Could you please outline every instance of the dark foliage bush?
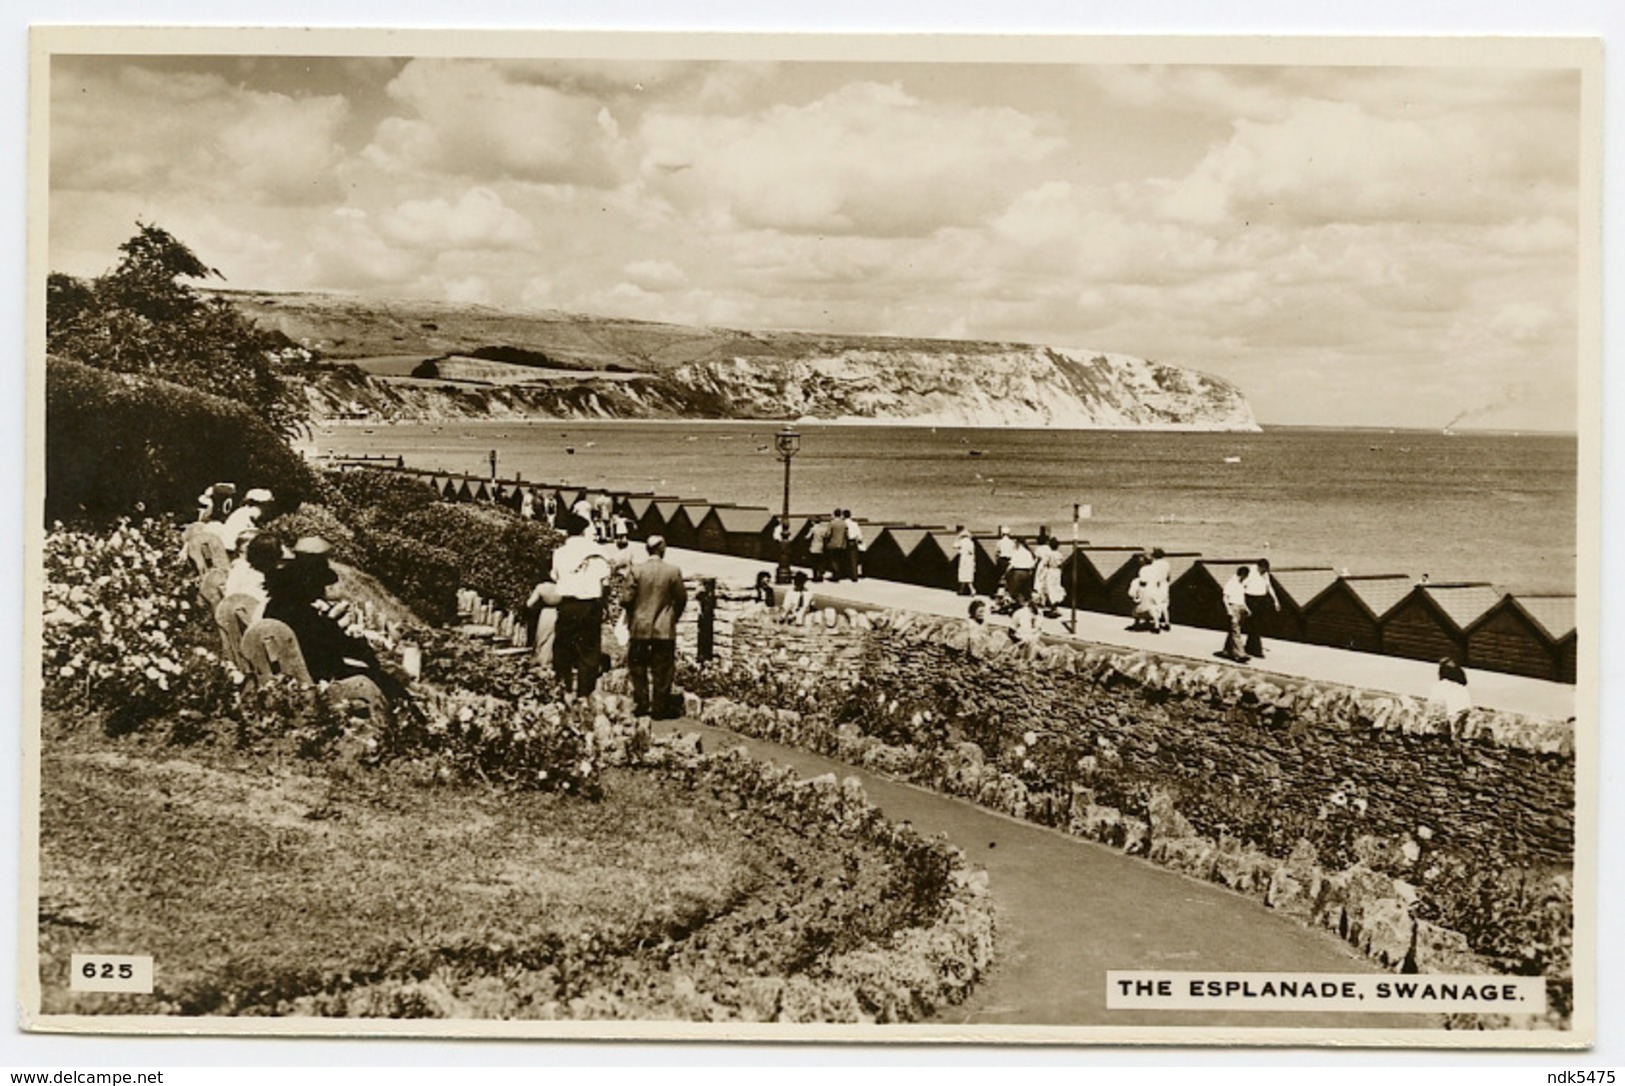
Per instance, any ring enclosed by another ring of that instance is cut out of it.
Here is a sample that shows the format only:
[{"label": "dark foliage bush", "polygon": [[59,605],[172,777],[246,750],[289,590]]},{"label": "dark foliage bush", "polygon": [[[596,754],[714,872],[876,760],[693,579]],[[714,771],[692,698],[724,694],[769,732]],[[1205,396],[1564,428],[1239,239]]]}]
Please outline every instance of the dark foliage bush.
[{"label": "dark foliage bush", "polygon": [[456,594],[461,582],[458,555],[448,549],[430,544],[410,535],[369,528],[358,537],[363,566],[389,588],[423,620],[437,624],[449,623],[456,617]]},{"label": "dark foliage bush", "polygon": [[231,481],[240,487],[269,487],[283,508],[293,508],[324,490],[319,477],[253,409],[237,402],[158,379],[107,372],[59,357],[47,362],[46,397],[46,521],[105,520],[132,513],[140,502],[148,512],[193,513],[197,495],[214,482]]},{"label": "dark foliage bush", "polygon": [[96,280],[84,281],[53,273],[47,282],[47,340],[49,352],[106,370],[164,379],[244,403],[277,432],[293,433],[302,427],[307,417],[302,397],[277,371],[273,358],[296,347],[283,333],[259,327],[225,299],[202,296],[185,281],[223,277],[160,226],[138,223],[138,233],[119,246],[122,256],[116,267]]},{"label": "dark foliage bush", "polygon": [[[523,520],[501,506],[448,503],[438,499],[433,489],[417,478],[384,471],[350,470],[333,476],[333,487],[339,496],[339,514],[353,527],[370,554],[382,549],[369,540],[381,533],[409,538],[450,556],[457,570],[456,586],[471,588],[509,610],[517,610],[524,604],[534,586],[549,574],[553,549],[563,536],[545,524]],[[396,587],[381,565],[369,565],[373,573]]]}]

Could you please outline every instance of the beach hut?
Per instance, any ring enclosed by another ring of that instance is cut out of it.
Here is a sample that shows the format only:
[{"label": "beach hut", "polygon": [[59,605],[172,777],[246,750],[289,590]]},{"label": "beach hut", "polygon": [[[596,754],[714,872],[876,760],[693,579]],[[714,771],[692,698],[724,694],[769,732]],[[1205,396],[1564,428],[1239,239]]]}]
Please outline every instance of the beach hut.
[{"label": "beach hut", "polygon": [[1106,611],[1107,583],[1124,565],[1132,563],[1143,550],[1138,547],[1117,545],[1109,546],[1084,545],[1078,548],[1075,556],[1071,547],[1067,546],[1062,568],[1063,584],[1067,589],[1069,601],[1080,608],[1098,611]]},{"label": "beach hut", "polygon": [[1237,566],[1251,566],[1258,560],[1250,558],[1228,559],[1204,558],[1194,562],[1172,582],[1170,590],[1170,616],[1172,623],[1183,626],[1195,626],[1208,629],[1225,630],[1229,629],[1229,616],[1223,600],[1224,585],[1233,576]]},{"label": "beach hut", "polygon": [[697,526],[712,509],[709,502],[686,500],[677,503],[673,511],[666,521],[664,534],[670,546],[693,549],[697,545]]},{"label": "beach hut", "polygon": [[637,530],[645,540],[651,535],[665,535],[667,522],[678,509],[678,499],[671,496],[656,496],[638,518]]},{"label": "beach hut", "polygon": [[1466,629],[1500,601],[1504,594],[1486,582],[1418,584],[1381,619],[1381,650],[1384,654],[1422,660],[1437,660],[1446,657],[1465,663],[1467,652]]},{"label": "beach hut", "polygon": [[474,491],[470,484],[470,480],[465,475],[450,496],[451,500],[465,503],[474,500]]},{"label": "beach hut", "polygon": [[695,527],[695,546],[701,550],[754,560],[778,561],[777,546],[771,537],[776,518],[768,509],[756,507],[715,506],[710,508]]},{"label": "beach hut", "polygon": [[1467,663],[1473,667],[1569,683],[1576,682],[1576,598],[1571,595],[1508,595],[1473,622],[1467,631]]},{"label": "beach hut", "polygon": [[1287,640],[1304,640],[1304,610],[1323,592],[1336,582],[1338,574],[1330,567],[1279,567],[1271,570],[1271,577],[1275,586],[1280,608],[1271,630],[1266,631],[1266,635]]},{"label": "beach hut", "polygon": [[904,582],[927,587],[951,590],[957,589],[957,563],[955,545],[957,533],[941,530],[923,530],[919,540],[908,554],[904,567]]},{"label": "beach hut", "polygon": [[[1129,587],[1138,575],[1139,564],[1131,560],[1120,564],[1105,581],[1101,606],[1095,609],[1126,616],[1132,614],[1134,603],[1129,594]],[[1166,552],[1164,557],[1169,564],[1170,573],[1169,577],[1170,587],[1181,579],[1203,557],[1197,552]]]},{"label": "beach hut", "polygon": [[1412,590],[1412,579],[1404,574],[1341,576],[1304,608],[1304,640],[1312,643],[1372,653],[1381,651],[1381,619]]},{"label": "beach hut", "polygon": [[995,594],[999,587],[997,574],[998,568],[997,551],[998,537],[997,533],[973,533],[972,538],[976,551],[976,572],[974,586],[977,593],[990,596]]},{"label": "beach hut", "polygon": [[909,568],[909,556],[928,534],[927,528],[912,526],[889,526],[880,530],[876,536],[868,542],[863,564],[864,575],[904,583],[916,583]]}]

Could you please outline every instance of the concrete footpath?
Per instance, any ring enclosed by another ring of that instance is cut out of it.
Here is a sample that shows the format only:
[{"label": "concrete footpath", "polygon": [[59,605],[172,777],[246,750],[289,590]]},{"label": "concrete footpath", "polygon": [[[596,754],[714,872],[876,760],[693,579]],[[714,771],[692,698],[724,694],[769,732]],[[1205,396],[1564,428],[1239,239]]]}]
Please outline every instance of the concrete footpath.
[{"label": "concrete footpath", "polygon": [[[1403,695],[1427,697],[1437,678],[1437,664],[1288,641],[1265,641],[1267,656],[1248,664],[1226,666]],[[1214,656],[1224,641],[1223,632],[1183,626],[1161,634],[1127,630],[1127,617],[1078,610],[1076,634],[1069,634],[1058,619],[1040,619],[1047,639],[1118,646],[1206,664],[1223,662]],[[1563,721],[1576,715],[1576,688],[1567,684],[1469,668],[1469,687],[1474,705]],[[965,617],[967,600],[953,592],[869,578],[858,581],[825,582],[814,586],[818,606],[860,606],[902,610],[956,618]],[[771,564],[706,552],[673,548],[667,556],[689,576],[707,576],[748,587],[760,571],[774,569]],[[1007,620],[995,615],[990,623],[1007,626]]]},{"label": "concrete footpath", "polygon": [[859,779],[869,797],[890,820],[911,822],[922,833],[942,833],[988,874],[996,909],[998,955],[994,966],[963,1005],[944,1008],[936,1022],[981,1025],[1226,1028],[1230,1040],[1246,1042],[1245,1029],[1298,1028],[1315,1030],[1312,1040],[1325,1040],[1327,1030],[1439,1028],[1438,1020],[1418,1015],[1313,1012],[1125,1011],[1106,1008],[1108,970],[1161,970],[1185,972],[1376,973],[1383,971],[1330,933],[1306,927],[1238,893],[1176,873],[1121,852],[800,750],[685,720],[655,724],[658,733],[699,733],[706,750],[744,746],[753,756],[793,768],[805,778],[829,773]]}]

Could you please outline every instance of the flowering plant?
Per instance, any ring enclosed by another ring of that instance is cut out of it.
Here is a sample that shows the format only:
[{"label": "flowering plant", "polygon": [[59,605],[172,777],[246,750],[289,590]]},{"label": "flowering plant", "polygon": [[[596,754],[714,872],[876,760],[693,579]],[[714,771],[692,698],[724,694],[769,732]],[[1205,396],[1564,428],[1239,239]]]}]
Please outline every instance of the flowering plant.
[{"label": "flowering plant", "polygon": [[44,620],[42,637],[45,705],[106,711],[109,730],[130,731],[183,705],[207,714],[224,708],[232,684],[221,684],[221,659],[207,644],[210,628],[192,582],[192,571],[179,562],[178,551],[158,542],[175,528],[167,521],[132,523],[124,519],[106,535],[58,528],[47,535],[45,550]]}]

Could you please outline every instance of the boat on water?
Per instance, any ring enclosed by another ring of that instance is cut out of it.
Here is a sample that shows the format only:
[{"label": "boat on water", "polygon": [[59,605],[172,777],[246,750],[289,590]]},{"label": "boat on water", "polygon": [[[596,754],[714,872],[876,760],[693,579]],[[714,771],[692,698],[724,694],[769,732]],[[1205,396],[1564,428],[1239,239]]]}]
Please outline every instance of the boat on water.
[{"label": "boat on water", "polygon": [[982,457],[984,454],[982,450],[974,449],[970,449],[967,454],[969,457],[976,458]]},{"label": "boat on water", "polygon": [[1223,462],[1227,464],[1238,464],[1242,462],[1242,457],[1233,455],[1223,457]]}]

